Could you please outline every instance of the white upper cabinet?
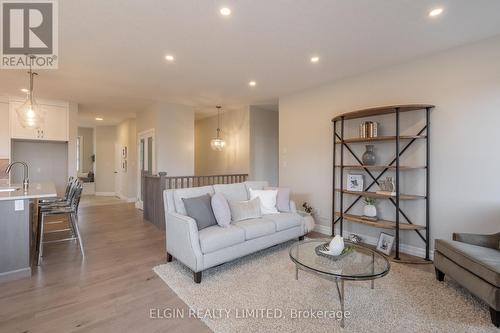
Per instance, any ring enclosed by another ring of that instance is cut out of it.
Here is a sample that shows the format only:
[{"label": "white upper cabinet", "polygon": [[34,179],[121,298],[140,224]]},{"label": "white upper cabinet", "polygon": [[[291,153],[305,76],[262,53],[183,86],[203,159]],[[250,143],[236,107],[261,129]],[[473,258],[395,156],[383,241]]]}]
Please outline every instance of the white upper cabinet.
[{"label": "white upper cabinet", "polygon": [[18,116],[16,110],[23,104],[22,100],[11,99],[9,103],[10,115],[10,133],[12,139],[42,140],[45,141],[68,141],[69,137],[68,132],[68,111],[69,107],[67,103],[60,103],[56,102],[52,103],[48,102],[38,102],[45,114],[45,118],[43,127],[39,129],[24,128],[18,119]]},{"label": "white upper cabinet", "polygon": [[9,107],[8,100],[0,100],[0,159],[10,158],[10,144],[9,123]]}]

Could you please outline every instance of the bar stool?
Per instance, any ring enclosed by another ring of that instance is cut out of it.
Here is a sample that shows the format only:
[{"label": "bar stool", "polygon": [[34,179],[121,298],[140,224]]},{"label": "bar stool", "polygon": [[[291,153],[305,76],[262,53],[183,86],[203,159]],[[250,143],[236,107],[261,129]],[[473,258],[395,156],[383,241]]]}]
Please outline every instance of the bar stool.
[{"label": "bar stool", "polygon": [[[80,181],[77,181],[73,187],[69,190],[69,202],[65,203],[57,203],[41,206],[39,210],[40,217],[39,232],[38,257],[37,265],[40,265],[43,257],[43,246],[44,244],[68,241],[76,240],[79,245],[82,256],[82,258],[85,258],[84,248],[78,225],[78,210],[83,187]],[[65,215],[68,220],[70,228],[49,231],[52,233],[67,231],[71,232],[70,237],[66,238],[47,241],[44,241],[44,233],[45,219],[49,216],[53,216],[56,215]]]},{"label": "bar stool", "polygon": [[52,203],[68,201],[70,193],[71,188],[79,181],[78,179],[71,176],[68,180],[65,191],[65,195],[63,197],[51,198],[43,199],[39,200],[39,205],[51,204]]}]

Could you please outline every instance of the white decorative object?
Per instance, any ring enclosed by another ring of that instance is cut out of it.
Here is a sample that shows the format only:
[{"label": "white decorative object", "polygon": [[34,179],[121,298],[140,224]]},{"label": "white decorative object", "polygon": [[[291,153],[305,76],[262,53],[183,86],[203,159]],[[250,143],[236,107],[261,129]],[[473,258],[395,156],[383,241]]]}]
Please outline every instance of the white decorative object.
[{"label": "white decorative object", "polygon": [[373,218],[377,216],[377,210],[375,205],[365,205],[364,208],[364,216],[371,217]]},{"label": "white decorative object", "polygon": [[363,187],[364,183],[363,175],[349,174],[348,173],[347,180],[347,190],[350,191],[354,191],[359,192],[363,191]]},{"label": "white decorative object", "polygon": [[342,236],[338,235],[336,235],[331,241],[329,245],[329,254],[336,256],[340,255],[344,249],[344,241]]},{"label": "white decorative object", "polygon": [[250,199],[260,198],[261,214],[275,214],[279,213],[276,206],[278,190],[257,190],[249,189],[250,195]]}]

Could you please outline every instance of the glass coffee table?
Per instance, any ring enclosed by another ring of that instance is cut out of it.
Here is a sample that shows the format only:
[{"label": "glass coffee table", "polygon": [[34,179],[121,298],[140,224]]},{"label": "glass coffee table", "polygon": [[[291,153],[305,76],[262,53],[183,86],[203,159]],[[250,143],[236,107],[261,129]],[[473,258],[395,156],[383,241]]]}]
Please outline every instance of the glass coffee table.
[{"label": "glass coffee table", "polygon": [[289,253],[290,257],[296,266],[295,278],[298,280],[298,270],[308,271],[335,282],[340,301],[342,314],[341,323],[341,327],[344,327],[344,280],[357,281],[365,281],[370,280],[372,290],[374,287],[374,280],[387,275],[390,269],[390,264],[386,257],[371,249],[355,243],[345,242],[345,246],[352,246],[352,251],[346,254],[342,257],[336,260],[317,254],[315,248],[325,243],[330,242],[330,239],[316,239],[312,240],[301,241],[291,246]]}]

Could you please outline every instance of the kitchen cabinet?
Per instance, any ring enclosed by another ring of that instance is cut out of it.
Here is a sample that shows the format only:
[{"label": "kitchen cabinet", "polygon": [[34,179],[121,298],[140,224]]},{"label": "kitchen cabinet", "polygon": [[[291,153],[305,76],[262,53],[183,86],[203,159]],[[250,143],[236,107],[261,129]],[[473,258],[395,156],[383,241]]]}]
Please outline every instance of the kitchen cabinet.
[{"label": "kitchen cabinet", "polygon": [[8,101],[0,100],[0,159],[9,159],[10,155],[10,144],[9,123],[9,106]]},{"label": "kitchen cabinet", "polygon": [[39,129],[24,128],[18,120],[17,109],[22,106],[23,101],[19,100],[10,100],[9,104],[10,116],[10,134],[12,139],[38,140],[51,141],[68,141],[69,138],[68,133],[69,124],[68,123],[68,111],[69,107],[67,103],[39,103],[40,107],[44,111],[45,117],[44,125]]}]

